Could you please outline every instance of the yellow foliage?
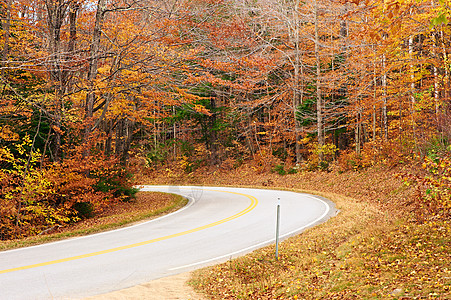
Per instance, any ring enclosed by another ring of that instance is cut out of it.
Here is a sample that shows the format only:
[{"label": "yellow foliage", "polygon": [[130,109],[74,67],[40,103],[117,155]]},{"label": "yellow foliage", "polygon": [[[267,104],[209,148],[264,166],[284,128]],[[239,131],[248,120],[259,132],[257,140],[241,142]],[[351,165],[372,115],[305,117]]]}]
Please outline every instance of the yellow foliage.
[{"label": "yellow foliage", "polygon": [[6,125],[0,125],[0,140],[2,139],[6,141],[16,141],[20,138],[19,137],[18,133],[14,132],[10,126]]}]

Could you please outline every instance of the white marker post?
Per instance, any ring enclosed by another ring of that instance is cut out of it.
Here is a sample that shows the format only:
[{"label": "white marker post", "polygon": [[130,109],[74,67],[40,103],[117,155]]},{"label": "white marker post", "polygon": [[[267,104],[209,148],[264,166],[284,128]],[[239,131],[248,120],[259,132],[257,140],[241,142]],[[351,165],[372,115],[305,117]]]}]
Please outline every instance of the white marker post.
[{"label": "white marker post", "polygon": [[277,213],[276,230],[276,246],[275,259],[278,260],[278,251],[279,237],[279,233],[280,215],[280,198],[278,198],[277,207]]}]

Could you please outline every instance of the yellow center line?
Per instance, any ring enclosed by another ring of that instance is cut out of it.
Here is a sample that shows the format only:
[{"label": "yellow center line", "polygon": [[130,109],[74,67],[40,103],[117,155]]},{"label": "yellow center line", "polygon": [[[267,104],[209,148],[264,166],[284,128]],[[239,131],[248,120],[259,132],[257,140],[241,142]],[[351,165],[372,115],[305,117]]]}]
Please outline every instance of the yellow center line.
[{"label": "yellow center line", "polygon": [[0,270],[0,274],[8,273],[23,270],[56,264],[95,256],[114,252],[133,248],[157,242],[162,241],[192,233],[213,227],[227,222],[235,219],[248,213],[254,209],[257,205],[258,201],[255,197],[248,195],[240,193],[227,191],[216,191],[221,192],[234,194],[243,196],[248,198],[251,200],[251,204],[247,208],[240,212],[227,218],[199,227],[193,229],[170,235],[141,242],[105,250],[75,256],[61,259],[19,267],[4,270]]}]

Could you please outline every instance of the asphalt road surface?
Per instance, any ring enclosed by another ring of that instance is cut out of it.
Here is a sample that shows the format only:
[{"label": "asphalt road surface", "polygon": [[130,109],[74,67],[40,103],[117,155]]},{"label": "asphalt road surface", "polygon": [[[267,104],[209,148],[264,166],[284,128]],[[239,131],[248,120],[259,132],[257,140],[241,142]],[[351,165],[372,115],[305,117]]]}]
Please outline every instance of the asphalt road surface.
[{"label": "asphalt road surface", "polygon": [[187,206],[176,212],[151,221],[116,230],[32,247],[0,252],[0,299],[76,299],[121,289],[159,278],[184,272],[208,265],[228,260],[274,242],[277,204],[280,197],[280,235],[281,239],[300,232],[306,228],[324,221],[336,213],[333,203],[325,199],[310,195],[284,191],[215,187],[142,186],[141,190],[168,192],[183,195],[190,200]]}]

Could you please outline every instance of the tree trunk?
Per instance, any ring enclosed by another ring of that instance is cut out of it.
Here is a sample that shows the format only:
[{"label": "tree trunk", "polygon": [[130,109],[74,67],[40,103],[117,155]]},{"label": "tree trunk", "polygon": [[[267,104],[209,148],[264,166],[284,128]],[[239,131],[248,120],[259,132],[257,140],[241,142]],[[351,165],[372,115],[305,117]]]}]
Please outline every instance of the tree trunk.
[{"label": "tree trunk", "polygon": [[[414,94],[415,92],[415,80],[414,67],[412,62],[413,60],[413,36],[410,36],[409,39],[408,44],[409,58],[410,62],[409,66],[410,70],[410,81],[411,79],[410,88],[410,111],[412,130],[413,138],[416,152],[418,149],[416,131],[415,108],[415,102],[416,102]],[[401,110],[400,112],[400,127],[401,125]]]},{"label": "tree trunk", "polygon": [[85,116],[86,127],[85,128],[85,142],[88,142],[92,130],[93,120],[93,112],[95,99],[94,82],[98,72],[97,68],[98,68],[100,45],[101,38],[102,32],[102,26],[104,18],[104,14],[106,5],[106,0],[98,0],[95,22],[91,43],[89,67],[87,77],[88,82],[89,86],[89,90],[86,97]]},{"label": "tree trunk", "polygon": [[376,137],[376,130],[377,122],[376,124],[377,114],[376,104],[377,102],[377,69],[376,50],[375,52],[373,45],[372,47],[374,55],[373,66],[373,114],[373,129],[373,135],[372,139],[373,143],[373,147],[375,147]]},{"label": "tree trunk", "polygon": [[76,2],[71,2],[69,9],[69,35],[68,50],[67,48],[68,55],[73,55],[75,52],[75,44],[77,33],[76,26],[77,12],[79,8],[79,4]]},{"label": "tree trunk", "polygon": [[7,3],[6,12],[6,16],[3,20],[2,22],[2,26],[4,31],[4,45],[2,53],[1,76],[3,78],[5,78],[5,68],[7,64],[9,53],[10,28],[11,20],[11,12],[12,0],[8,0]]},{"label": "tree trunk", "polygon": [[300,54],[299,41],[300,43],[299,30],[300,25],[299,22],[299,1],[296,1],[294,16],[295,14],[295,55],[294,76],[293,99],[293,113],[295,128],[295,145],[296,163],[298,164],[302,161],[301,152],[301,144],[300,125],[296,115],[299,106],[302,102],[302,88],[300,85],[300,74],[302,70],[300,59]]},{"label": "tree trunk", "polygon": [[62,55],[61,38],[61,29],[65,18],[68,5],[68,2],[60,0],[56,1],[46,0],[45,4],[47,11],[47,24],[50,35],[50,54],[49,73],[54,85],[55,97],[55,107],[53,124],[58,129],[54,130],[55,140],[53,150],[54,154],[54,158],[56,161],[60,161],[62,156],[61,151],[61,133],[62,121],[63,97],[65,93],[65,77],[63,73],[65,73],[63,63],[64,65],[64,59]]},{"label": "tree trunk", "polygon": [[376,137],[376,105],[373,105],[372,120],[372,135],[373,147],[375,147]]},{"label": "tree trunk", "polygon": [[122,118],[117,121],[116,129],[115,146],[115,153],[117,157],[120,157],[122,152],[123,152],[124,146],[124,125],[125,119]]},{"label": "tree trunk", "polygon": [[124,120],[124,131],[123,144],[121,158],[121,163],[125,166],[128,164],[130,148],[131,148],[131,143],[133,139],[133,136],[134,124],[131,120],[125,119]]},{"label": "tree trunk", "polygon": [[[444,71],[445,73],[443,77],[444,80],[447,79],[448,79],[445,83],[445,80],[443,83],[444,95],[444,99],[449,99],[449,84],[451,79],[450,78],[449,73],[449,69],[448,67],[444,67]],[[443,60],[446,61],[448,60],[447,50],[447,46],[449,46],[445,44],[445,39],[443,30],[440,31],[441,36],[442,46],[442,50]]]},{"label": "tree trunk", "polygon": [[437,33],[434,33],[433,36],[434,41],[433,54],[435,61],[433,65],[434,88],[434,90],[435,111],[436,125],[438,130],[440,128],[439,123],[439,107],[440,103],[439,84],[439,80],[437,64],[438,59],[436,50],[438,46],[437,39]]},{"label": "tree trunk", "polygon": [[323,155],[322,148],[325,144],[324,137],[323,112],[323,104],[321,92],[321,66],[319,48],[319,41],[318,6],[318,0],[314,0],[315,28],[315,47],[316,69],[316,91],[317,101],[316,105],[317,115],[317,126],[318,138],[319,156],[320,160],[323,160]]},{"label": "tree trunk", "polygon": [[211,118],[209,123],[213,126],[210,128],[206,129],[210,131],[209,136],[209,145],[211,154],[210,159],[210,161],[211,165],[215,165],[219,163],[218,152],[218,136],[216,126],[217,120],[217,116],[215,111],[217,106],[216,100],[216,96],[215,96],[211,98],[210,103],[211,107],[212,115],[207,118]]},{"label": "tree trunk", "polygon": [[362,123],[362,115],[361,108],[359,108],[359,109],[356,116],[356,120],[355,137],[355,150],[357,155],[360,155],[361,153],[361,149],[362,141],[361,136],[362,138],[362,126],[361,121]]},{"label": "tree trunk", "polygon": [[106,121],[105,128],[106,137],[104,149],[105,149],[104,151],[105,155],[109,156],[111,155],[112,147],[112,134],[113,130],[112,125],[112,121]]},{"label": "tree trunk", "polygon": [[382,78],[382,84],[383,96],[382,117],[383,128],[384,140],[387,141],[388,139],[388,128],[387,107],[387,84],[386,63],[386,58],[385,54],[383,54],[382,59],[382,73],[383,71]]}]

